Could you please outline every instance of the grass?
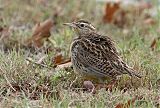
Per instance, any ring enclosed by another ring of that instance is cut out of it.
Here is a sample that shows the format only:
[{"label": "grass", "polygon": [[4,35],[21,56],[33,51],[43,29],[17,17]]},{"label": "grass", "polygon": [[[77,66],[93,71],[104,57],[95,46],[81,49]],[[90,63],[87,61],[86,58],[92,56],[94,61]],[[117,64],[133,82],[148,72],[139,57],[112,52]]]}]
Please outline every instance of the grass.
[{"label": "grass", "polygon": [[[96,108],[112,108],[121,103],[126,103],[130,100],[132,100],[136,97],[138,97],[135,101],[129,108],[159,108],[160,100],[160,61],[159,57],[160,43],[158,40],[156,49],[153,52],[150,47],[153,39],[159,36],[157,30],[159,26],[159,20],[157,20],[157,24],[153,25],[143,25],[143,15],[139,16],[135,16],[136,22],[130,24],[130,19],[123,29],[111,24],[102,24],[103,11],[105,3],[98,2],[81,0],[80,1],[72,0],[68,1],[68,3],[62,2],[58,0],[44,2],[29,0],[16,0],[12,1],[8,0],[0,0],[0,18],[4,19],[0,23],[0,27],[10,27],[10,35],[6,39],[0,40],[0,107],[5,108],[52,108],[66,108],[71,107],[84,108],[88,107],[89,108],[95,107]],[[121,55],[126,62],[144,75],[145,76],[141,79],[132,78],[132,84],[130,78],[127,76],[123,76],[120,80],[118,85],[111,91],[103,89],[98,90],[95,94],[90,93],[81,89],[83,86],[80,82],[76,82],[72,88],[70,88],[70,84],[74,81],[75,76],[71,68],[57,70],[53,68],[45,68],[29,62],[25,59],[29,57],[36,61],[37,61],[44,57],[43,62],[48,65],[52,64],[52,59],[56,54],[61,53],[64,58],[69,58],[69,53],[70,43],[74,37],[72,31],[62,25],[65,22],[70,22],[73,20],[79,18],[90,20],[97,28],[100,33],[107,35],[114,39]],[[37,22],[42,22],[50,17],[56,22],[52,30],[50,39],[53,42],[46,42],[44,47],[38,50],[24,47],[23,42],[32,35],[32,29]],[[52,51],[47,52],[47,48],[52,48]],[[123,30],[127,30],[130,33],[125,34]],[[153,18],[158,19],[159,14]]]}]

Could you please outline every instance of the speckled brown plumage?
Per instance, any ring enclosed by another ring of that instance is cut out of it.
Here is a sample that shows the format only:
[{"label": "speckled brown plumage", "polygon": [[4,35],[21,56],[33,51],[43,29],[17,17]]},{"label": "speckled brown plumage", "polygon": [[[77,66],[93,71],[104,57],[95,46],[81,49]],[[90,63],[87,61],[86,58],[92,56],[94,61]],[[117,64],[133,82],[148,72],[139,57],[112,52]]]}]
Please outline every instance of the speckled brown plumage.
[{"label": "speckled brown plumage", "polygon": [[131,76],[136,76],[140,78],[142,77],[139,75],[122,60],[119,55],[112,39],[106,36],[103,36],[97,33],[95,30],[94,26],[90,23],[86,21],[82,20],[79,21],[70,23],[66,23],[66,25],[68,25],[74,28],[78,36],[73,41],[71,45],[71,60],[73,64],[74,70],[82,75],[87,76],[96,77],[94,78],[101,79],[107,77],[115,78],[116,76],[124,74],[127,74]]}]

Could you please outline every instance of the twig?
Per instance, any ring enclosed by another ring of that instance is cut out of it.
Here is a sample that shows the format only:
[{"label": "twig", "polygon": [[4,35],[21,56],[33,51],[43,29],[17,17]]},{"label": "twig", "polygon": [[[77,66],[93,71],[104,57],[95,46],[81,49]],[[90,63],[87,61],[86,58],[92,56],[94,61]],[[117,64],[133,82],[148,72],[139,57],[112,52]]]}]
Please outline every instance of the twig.
[{"label": "twig", "polygon": [[71,88],[73,84],[77,81],[78,77],[76,75],[76,77],[72,82],[69,87],[70,88]]},{"label": "twig", "polygon": [[5,74],[4,73],[4,77],[8,84],[12,89],[12,90],[16,92],[16,91],[11,84]]},{"label": "twig", "polygon": [[29,59],[28,57],[26,60],[39,66],[40,66],[51,69],[52,68],[54,67],[50,66],[36,62],[34,62],[34,61]]}]

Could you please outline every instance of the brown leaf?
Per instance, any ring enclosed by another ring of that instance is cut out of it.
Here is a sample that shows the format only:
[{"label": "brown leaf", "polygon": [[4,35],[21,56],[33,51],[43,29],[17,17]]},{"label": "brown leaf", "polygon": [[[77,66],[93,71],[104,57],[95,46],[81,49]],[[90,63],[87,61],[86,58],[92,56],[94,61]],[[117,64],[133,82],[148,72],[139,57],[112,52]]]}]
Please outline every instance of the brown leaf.
[{"label": "brown leaf", "polygon": [[68,61],[69,62],[65,62],[67,63],[57,65],[56,69],[57,71],[61,69],[67,68],[72,66],[72,63]]},{"label": "brown leaf", "polygon": [[129,107],[134,105],[132,104],[134,104],[136,100],[138,100],[142,99],[142,96],[138,97],[136,97],[127,101],[127,103],[121,103],[117,104],[115,108],[131,108]]},{"label": "brown leaf", "polygon": [[41,23],[36,24],[34,28],[33,29],[33,34],[31,38],[27,40],[27,46],[32,46],[32,44],[37,47],[39,47],[43,46],[44,40],[45,39],[49,38],[51,34],[50,31],[51,28],[53,27],[54,23],[52,19],[47,19],[47,20]]},{"label": "brown leaf", "polygon": [[56,65],[60,64],[63,60],[62,58],[62,54],[61,53],[57,55],[53,58],[53,64]]},{"label": "brown leaf", "polygon": [[72,65],[71,60],[70,58],[66,59],[63,59],[63,57],[61,53],[59,54],[57,54],[53,59],[53,63],[54,67],[58,67],[56,68],[60,69],[68,67],[71,67],[71,63]]},{"label": "brown leaf", "polygon": [[66,59],[62,62],[59,64],[64,64],[70,62],[71,62],[71,58],[67,58],[69,59]]},{"label": "brown leaf", "polygon": [[147,26],[149,25],[153,25],[157,22],[152,18],[149,18],[145,19],[143,23]]},{"label": "brown leaf", "polygon": [[103,18],[103,21],[106,22],[111,23],[113,20],[113,18],[115,14],[120,8],[120,2],[114,2],[116,3],[111,2],[107,2],[109,3],[106,3],[105,14]]},{"label": "brown leaf", "polygon": [[3,27],[0,26],[0,32],[4,31],[3,30]]},{"label": "brown leaf", "polygon": [[153,50],[151,51],[155,50],[156,46],[157,48],[157,41],[160,40],[160,37],[156,38],[152,41],[152,42],[150,46],[150,48]]},{"label": "brown leaf", "polygon": [[122,10],[118,10],[120,11],[116,13],[118,14],[115,14],[113,19],[113,23],[119,27],[123,28],[122,27],[127,23],[126,15],[126,11],[125,11],[121,9]]},{"label": "brown leaf", "polygon": [[152,51],[156,48],[157,44],[157,40],[155,39],[154,39],[151,44],[150,49],[151,47]]},{"label": "brown leaf", "polygon": [[9,27],[0,27],[0,40],[6,39],[6,38],[10,37],[11,34],[10,31]]}]

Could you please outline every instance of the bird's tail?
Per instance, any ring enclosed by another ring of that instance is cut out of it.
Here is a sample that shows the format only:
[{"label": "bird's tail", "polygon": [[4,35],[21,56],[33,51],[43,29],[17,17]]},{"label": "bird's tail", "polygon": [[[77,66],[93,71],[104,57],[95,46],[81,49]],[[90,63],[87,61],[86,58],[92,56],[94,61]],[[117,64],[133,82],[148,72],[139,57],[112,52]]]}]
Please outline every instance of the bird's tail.
[{"label": "bird's tail", "polygon": [[142,75],[141,75],[136,71],[130,67],[128,66],[126,67],[125,68],[126,72],[131,76],[135,76],[139,78],[142,78]]}]

